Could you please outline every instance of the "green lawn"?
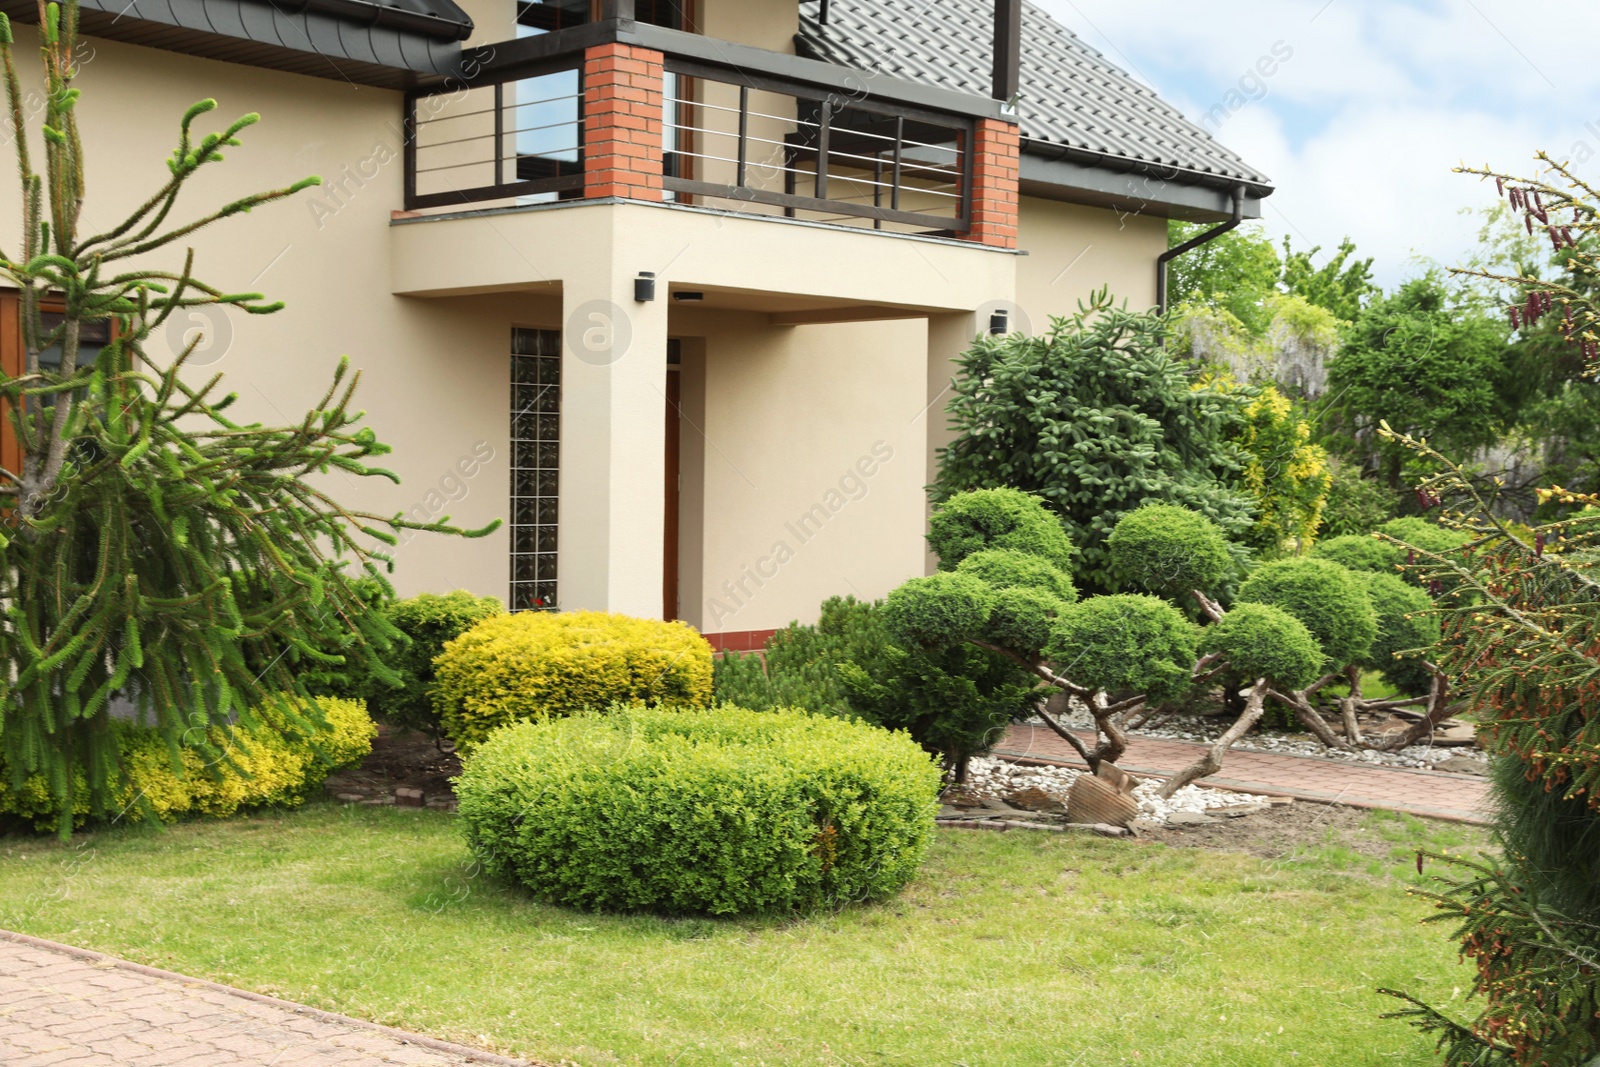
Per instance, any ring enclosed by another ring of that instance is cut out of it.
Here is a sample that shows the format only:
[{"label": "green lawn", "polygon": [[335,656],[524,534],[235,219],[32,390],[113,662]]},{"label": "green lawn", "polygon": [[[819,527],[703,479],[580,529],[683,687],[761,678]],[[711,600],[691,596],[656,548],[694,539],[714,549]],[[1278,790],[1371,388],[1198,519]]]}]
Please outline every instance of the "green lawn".
[{"label": "green lawn", "polygon": [[1379,815],[1366,830],[1394,847],[1382,861],[1330,844],[1284,860],[1057,835],[943,831],[921,876],[895,901],[790,922],[677,920],[584,914],[538,905],[473,870],[449,814],[317,804],[299,812],[152,831],[100,832],[71,841],[0,838],[0,925],[387,1023],[554,1062],[722,1067],[765,1064],[1065,1067],[1131,1063],[1177,1067],[1433,1065],[1427,1042],[1378,1014],[1394,1005],[1373,988],[1394,985],[1445,1001],[1470,978],[1438,928],[1418,927],[1426,905],[1406,896],[1411,843],[1460,846],[1473,832]]}]

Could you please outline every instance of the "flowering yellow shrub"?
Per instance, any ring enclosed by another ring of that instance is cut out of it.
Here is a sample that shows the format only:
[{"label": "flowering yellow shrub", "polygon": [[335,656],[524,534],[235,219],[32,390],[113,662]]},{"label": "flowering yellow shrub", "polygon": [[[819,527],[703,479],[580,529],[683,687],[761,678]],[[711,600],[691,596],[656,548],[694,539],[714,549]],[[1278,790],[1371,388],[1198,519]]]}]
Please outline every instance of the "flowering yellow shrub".
[{"label": "flowering yellow shrub", "polygon": [[1291,401],[1272,386],[1266,386],[1243,410],[1244,419],[1237,440],[1246,461],[1241,477],[1241,488],[1255,501],[1258,519],[1245,538],[1250,545],[1270,555],[1303,553],[1313,545],[1319,530],[1331,480],[1325,449],[1311,441],[1311,424],[1294,409]]},{"label": "flowering yellow shrub", "polygon": [[[333,771],[358,763],[369,751],[376,729],[362,701],[319,697],[317,704],[325,724],[317,728],[308,718],[294,723],[278,708],[259,709],[255,728],[211,729],[206,738],[219,754],[209,756],[196,747],[182,747],[174,756],[154,730],[114,722],[124,779],[112,816],[122,822],[153,818],[170,822],[188,814],[224,818],[244,808],[274,805],[296,806],[313,793]],[[25,779],[20,789],[12,789],[0,764],[0,816],[11,815],[30,821],[41,832],[56,827],[56,804],[42,776]],[[75,791],[74,823],[81,825],[88,819],[87,786],[80,770]]]},{"label": "flowering yellow shrub", "polygon": [[461,746],[481,743],[495,729],[511,723],[563,717],[588,708],[604,708],[616,703],[641,703],[652,706],[706,707],[712,698],[713,655],[710,646],[691,626],[599,612],[550,613],[525,612],[491,617],[446,644],[434,663],[434,699],[445,734]]}]

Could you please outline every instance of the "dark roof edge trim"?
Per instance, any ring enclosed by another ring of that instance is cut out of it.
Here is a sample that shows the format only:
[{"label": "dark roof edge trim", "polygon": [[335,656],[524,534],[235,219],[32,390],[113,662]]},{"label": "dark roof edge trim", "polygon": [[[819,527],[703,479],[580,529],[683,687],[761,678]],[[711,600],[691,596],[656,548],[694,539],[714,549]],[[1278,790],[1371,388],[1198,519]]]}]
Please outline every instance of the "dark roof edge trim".
[{"label": "dark roof edge trim", "polygon": [[[1195,222],[1217,222],[1233,217],[1233,190],[1243,183],[1231,182],[1226,189],[1177,180],[1152,173],[1139,173],[1127,168],[1115,171],[1099,164],[1083,163],[1061,158],[1045,158],[1037,153],[1025,153],[1020,160],[1020,183],[1022,196],[1101,207],[1131,215],[1146,215]],[[1246,219],[1260,218],[1261,197],[1251,195],[1247,188],[1242,211]]]},{"label": "dark roof edge trim", "polygon": [[472,18],[462,11],[463,21],[459,22],[432,15],[414,12],[359,0],[296,0],[287,3],[280,0],[282,7],[291,11],[307,11],[321,13],[347,23],[380,26],[400,31],[415,33],[443,41],[463,41],[470,37],[475,28]]},{"label": "dark roof edge trim", "polygon": [[1141,160],[1044,141],[1025,139],[1022,145],[1022,154],[1070,162],[1112,171],[1141,174],[1160,183],[1177,183],[1202,186],[1231,193],[1234,188],[1243,185],[1247,198],[1260,200],[1274,193],[1274,186],[1230,176]]}]

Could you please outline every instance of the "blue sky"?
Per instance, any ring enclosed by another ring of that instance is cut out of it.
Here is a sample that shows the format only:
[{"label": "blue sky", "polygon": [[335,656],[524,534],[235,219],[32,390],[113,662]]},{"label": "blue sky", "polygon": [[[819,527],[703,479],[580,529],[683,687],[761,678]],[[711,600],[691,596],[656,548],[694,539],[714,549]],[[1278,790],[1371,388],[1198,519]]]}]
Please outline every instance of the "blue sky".
[{"label": "blue sky", "polygon": [[[1592,59],[1592,43],[1600,38],[1600,5],[1563,0],[1232,0],[1214,4],[1181,0],[1034,0],[1083,39],[1195,120],[1236,90],[1250,99],[1215,128],[1218,139],[1272,177],[1279,191],[1265,203],[1264,226],[1273,235],[1330,248],[1350,234],[1386,286],[1418,271],[1419,255],[1443,264],[1456,263],[1474,243],[1480,222],[1461,210],[1493,203],[1493,190],[1450,170],[1461,161],[1531,172],[1538,148],[1575,161],[1581,174],[1600,180],[1600,65]],[[1269,79],[1251,80],[1249,72],[1273,50],[1290,53]]]}]

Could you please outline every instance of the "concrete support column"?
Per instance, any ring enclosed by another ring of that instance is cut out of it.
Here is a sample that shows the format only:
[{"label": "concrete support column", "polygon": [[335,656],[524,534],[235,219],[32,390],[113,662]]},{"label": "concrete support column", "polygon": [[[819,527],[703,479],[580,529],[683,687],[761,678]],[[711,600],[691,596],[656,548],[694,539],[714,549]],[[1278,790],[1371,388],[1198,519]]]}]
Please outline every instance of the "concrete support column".
[{"label": "concrete support column", "polygon": [[[938,474],[938,449],[945,446],[953,437],[946,413],[946,408],[952,397],[951,381],[957,373],[956,359],[971,347],[973,341],[987,324],[980,324],[980,315],[976,311],[929,316],[928,325],[927,387],[926,392],[927,408],[923,415],[926,444],[926,461],[925,484],[932,485]],[[926,555],[926,572],[932,574],[937,568],[937,558],[929,551]],[[931,516],[932,506],[930,501],[926,512]]]},{"label": "concrete support column", "polygon": [[664,571],[665,443],[667,305],[664,299],[641,304],[633,299],[633,283],[641,264],[620,262],[607,241],[597,255],[563,279],[564,346],[560,502],[560,607],[564,610],[603,610],[650,618],[661,618]]}]

